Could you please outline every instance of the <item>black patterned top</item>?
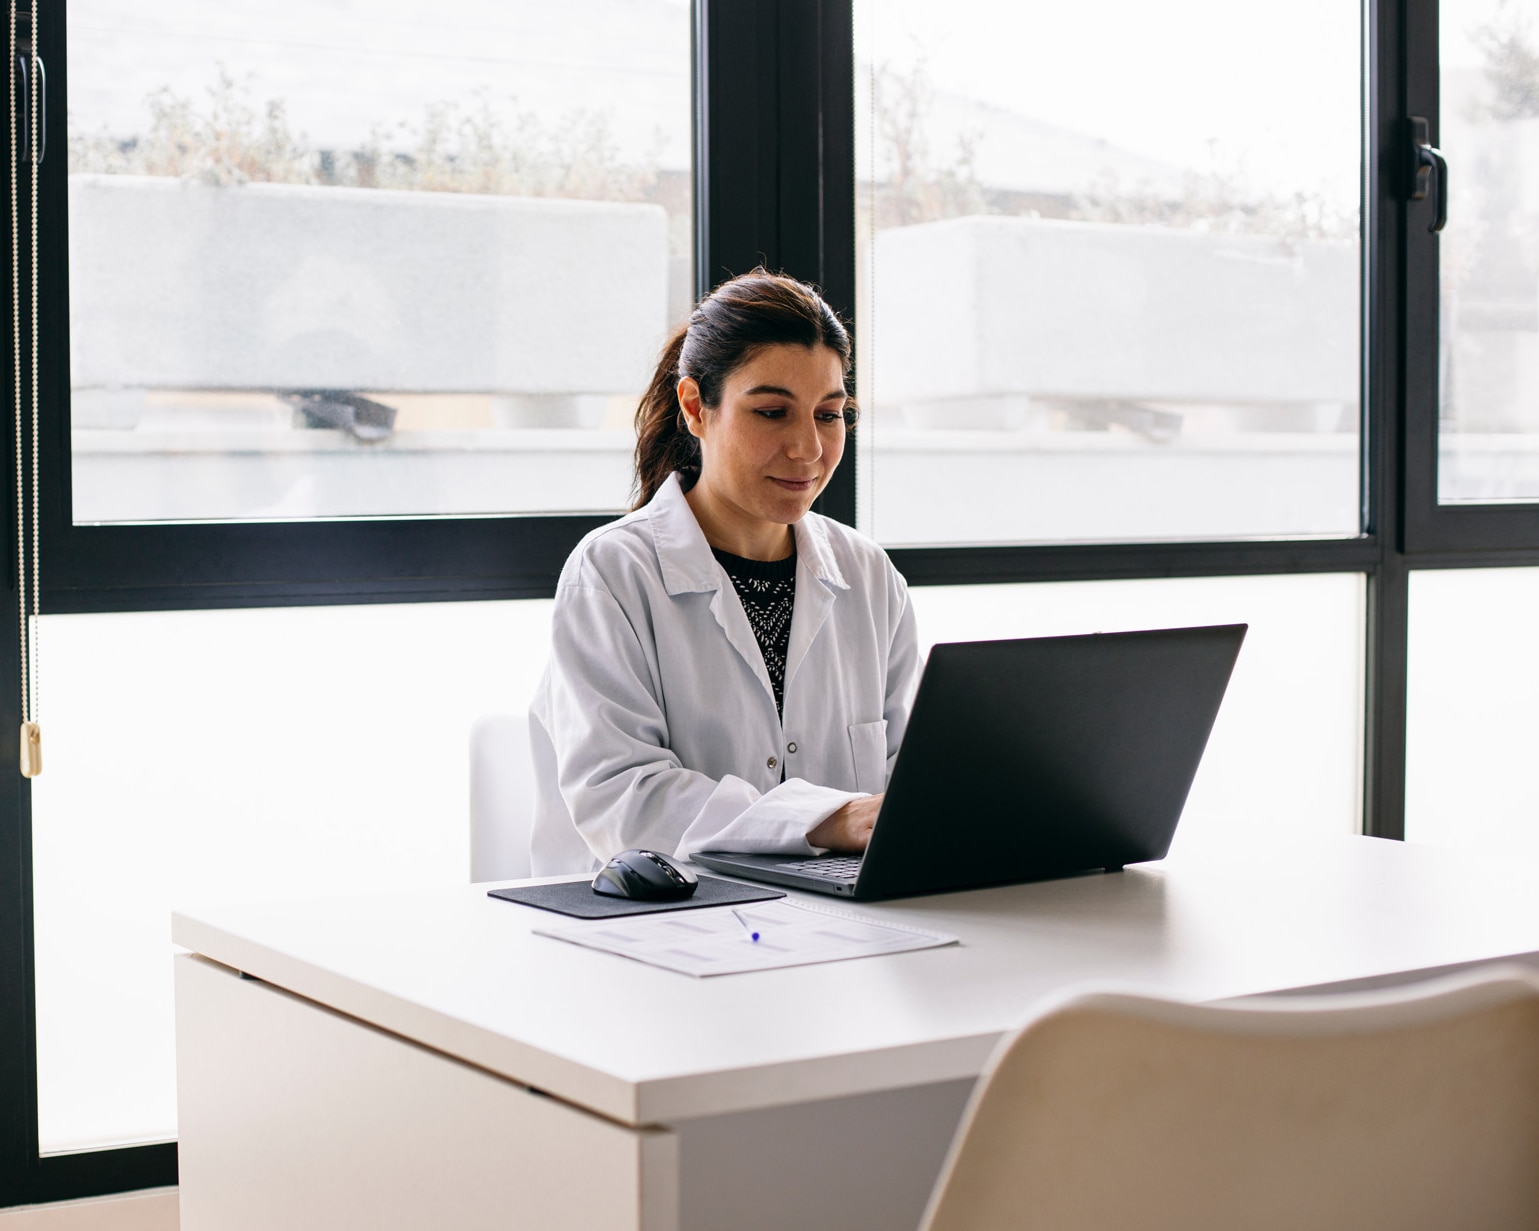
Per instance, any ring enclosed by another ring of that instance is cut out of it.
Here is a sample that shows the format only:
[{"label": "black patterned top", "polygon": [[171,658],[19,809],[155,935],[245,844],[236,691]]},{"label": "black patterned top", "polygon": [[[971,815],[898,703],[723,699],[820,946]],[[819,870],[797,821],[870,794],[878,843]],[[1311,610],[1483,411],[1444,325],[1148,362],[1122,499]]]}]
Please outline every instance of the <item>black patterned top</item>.
[{"label": "black patterned top", "polygon": [[783,715],[783,693],[790,628],[794,606],[796,563],[795,552],[783,560],[766,562],[747,559],[713,548],[712,553],[733,582],[762,653],[777,705],[777,711]]}]

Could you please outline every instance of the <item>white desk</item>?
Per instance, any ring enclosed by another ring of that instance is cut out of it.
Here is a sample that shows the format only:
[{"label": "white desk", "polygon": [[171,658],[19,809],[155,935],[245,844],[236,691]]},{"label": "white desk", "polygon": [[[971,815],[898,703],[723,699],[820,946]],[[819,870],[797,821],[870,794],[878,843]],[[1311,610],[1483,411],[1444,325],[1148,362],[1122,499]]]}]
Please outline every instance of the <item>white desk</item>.
[{"label": "white desk", "polygon": [[176,960],[183,1231],[283,1227],[547,1227],[681,1229],[914,1227],[967,1093],[997,1040],[1047,996],[1089,980],[1203,1000],[1406,977],[1510,955],[1539,960],[1539,870],[1366,838],[1275,851],[1190,849],[1123,873],[850,908],[960,935],[960,947],[700,981],[530,934],[546,913],[487,898],[483,887],[186,911],[174,916],[173,939],[194,953]]}]

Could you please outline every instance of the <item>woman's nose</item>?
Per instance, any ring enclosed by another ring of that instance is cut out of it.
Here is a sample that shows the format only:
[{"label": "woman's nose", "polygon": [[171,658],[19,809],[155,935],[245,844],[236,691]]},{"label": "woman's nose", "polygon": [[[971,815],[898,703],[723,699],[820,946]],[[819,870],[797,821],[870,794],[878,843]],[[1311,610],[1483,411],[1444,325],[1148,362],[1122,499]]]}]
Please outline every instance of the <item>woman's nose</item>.
[{"label": "woman's nose", "polygon": [[815,420],[810,417],[804,419],[798,419],[790,433],[786,445],[787,456],[796,460],[816,461],[821,455],[822,445]]}]

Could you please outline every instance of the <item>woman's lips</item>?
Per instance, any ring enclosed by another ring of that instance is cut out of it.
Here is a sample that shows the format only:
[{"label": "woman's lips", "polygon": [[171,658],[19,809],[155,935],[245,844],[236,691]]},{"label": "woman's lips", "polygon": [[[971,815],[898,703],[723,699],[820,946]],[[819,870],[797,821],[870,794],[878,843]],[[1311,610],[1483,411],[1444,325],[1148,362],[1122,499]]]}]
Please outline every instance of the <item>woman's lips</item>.
[{"label": "woman's lips", "polygon": [[816,478],[796,479],[789,479],[770,476],[772,482],[789,491],[802,492],[812,489],[816,483]]}]

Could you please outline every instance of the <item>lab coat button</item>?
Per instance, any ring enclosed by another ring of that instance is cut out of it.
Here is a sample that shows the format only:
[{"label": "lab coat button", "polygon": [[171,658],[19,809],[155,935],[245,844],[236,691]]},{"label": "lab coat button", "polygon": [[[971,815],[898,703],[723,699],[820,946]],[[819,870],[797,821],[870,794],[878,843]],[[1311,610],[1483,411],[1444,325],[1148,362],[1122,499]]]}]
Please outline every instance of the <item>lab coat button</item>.
[{"label": "lab coat button", "polygon": [[795,754],[797,751],[797,745],[794,741],[787,744],[787,749],[788,753]]},{"label": "lab coat button", "polygon": [[767,761],[767,766],[770,770],[776,768],[778,764],[778,759],[772,755]]}]

